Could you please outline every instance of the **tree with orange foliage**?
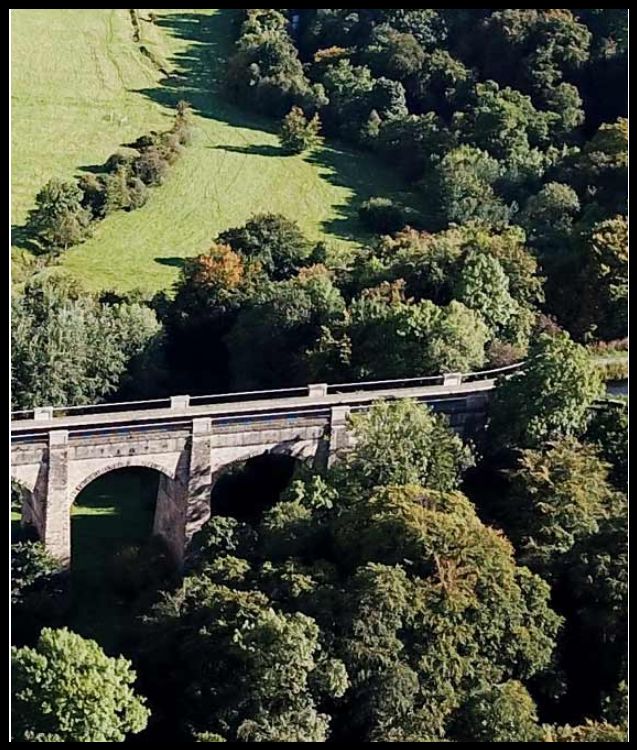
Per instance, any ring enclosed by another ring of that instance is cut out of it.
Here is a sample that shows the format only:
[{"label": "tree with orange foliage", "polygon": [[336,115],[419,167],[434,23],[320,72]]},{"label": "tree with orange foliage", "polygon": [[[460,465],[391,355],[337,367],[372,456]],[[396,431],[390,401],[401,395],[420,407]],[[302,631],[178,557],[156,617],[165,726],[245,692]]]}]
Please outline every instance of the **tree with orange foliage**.
[{"label": "tree with orange foliage", "polygon": [[213,244],[207,252],[187,261],[184,270],[184,274],[189,276],[190,282],[196,285],[214,289],[237,289],[244,277],[245,270],[244,262],[239,254],[233,251],[229,245],[221,244]]}]

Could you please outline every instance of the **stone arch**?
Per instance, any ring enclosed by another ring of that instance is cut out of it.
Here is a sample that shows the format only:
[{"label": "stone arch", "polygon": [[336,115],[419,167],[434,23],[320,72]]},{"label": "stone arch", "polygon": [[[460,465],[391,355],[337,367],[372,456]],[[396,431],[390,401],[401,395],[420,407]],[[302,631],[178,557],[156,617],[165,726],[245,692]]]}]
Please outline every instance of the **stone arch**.
[{"label": "stone arch", "polygon": [[160,537],[164,540],[176,561],[179,562],[183,556],[186,488],[178,475],[177,469],[171,470],[166,466],[141,455],[110,458],[97,468],[85,474],[71,485],[68,504],[70,513],[73,504],[83,490],[96,480],[112,472],[130,468],[150,469],[158,473],[159,479],[153,522],[152,534]]},{"label": "stone arch", "polygon": [[313,460],[317,449],[316,441],[310,440],[302,440],[300,441],[287,441],[279,443],[247,445],[243,447],[217,448],[212,450],[212,478],[211,487],[217,478],[232,466],[266,454],[279,455],[286,455],[299,461]]},{"label": "stone arch", "polygon": [[44,527],[44,504],[42,500],[46,491],[46,472],[41,465],[33,482],[26,481],[18,472],[11,472],[11,500],[13,505],[14,487],[20,494],[20,522],[23,527],[27,526],[35,529],[39,538],[43,539]]},{"label": "stone arch", "polygon": [[[272,487],[282,480],[286,481],[291,477],[285,477],[286,465],[279,460],[285,457],[296,464],[310,458],[301,452],[286,449],[278,445],[254,445],[239,449],[235,449],[232,456],[225,456],[223,463],[213,450],[213,467],[208,498],[209,512],[208,517],[213,514],[230,515],[247,520],[255,513],[260,513],[258,499],[264,494],[247,495],[237,494],[237,485],[232,483],[239,482],[239,486],[252,474],[252,478],[247,480],[249,488],[258,476],[255,487],[264,487],[266,499]],[[246,465],[247,474],[242,472],[244,478],[233,476],[233,469]],[[228,505],[228,489],[232,498],[234,494],[235,502],[242,499],[237,505],[232,504]],[[266,459],[260,466],[254,459]],[[256,505],[250,502],[251,498],[257,500]],[[272,464],[267,461],[268,457],[273,459]],[[264,485],[258,484],[262,477]],[[283,477],[278,473],[283,471]],[[277,496],[272,497],[273,502]],[[284,488],[284,484],[279,487]]]},{"label": "stone arch", "polygon": [[147,459],[142,456],[131,456],[114,459],[108,459],[108,462],[84,476],[71,490],[69,500],[70,507],[74,503],[80,493],[90,484],[101,476],[120,469],[127,468],[147,468],[157,471],[160,475],[176,482],[175,472],[168,471],[166,467]]}]

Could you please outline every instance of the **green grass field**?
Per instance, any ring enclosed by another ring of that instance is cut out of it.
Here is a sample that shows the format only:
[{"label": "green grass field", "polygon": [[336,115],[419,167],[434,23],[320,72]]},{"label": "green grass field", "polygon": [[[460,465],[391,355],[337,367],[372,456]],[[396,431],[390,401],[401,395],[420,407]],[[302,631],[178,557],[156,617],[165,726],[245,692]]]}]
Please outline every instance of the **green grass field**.
[{"label": "green grass field", "polygon": [[[243,223],[252,214],[265,211],[280,212],[297,221],[311,239],[324,238],[333,251],[342,255],[366,238],[356,218],[357,204],[370,195],[390,195],[413,204],[395,175],[372,158],[332,143],[308,157],[282,155],[273,123],[245,113],[225,102],[218,92],[223,65],[232,45],[234,10],[159,10],[155,24],[143,20],[141,43],[135,43],[128,10],[18,10],[13,12],[12,46],[13,152],[13,226],[22,226],[39,188],[52,176],[76,177],[84,168],[100,164],[121,145],[148,131],[167,126],[172,108],[180,98],[190,101],[196,114],[195,141],[161,187],[154,190],[148,204],[137,212],[117,212],[99,224],[92,239],[66,252],[60,264],[91,289],[140,289],[150,292],[170,286],[184,258],[204,251],[219,231]],[[15,272],[21,272],[29,251],[14,250]]]}]

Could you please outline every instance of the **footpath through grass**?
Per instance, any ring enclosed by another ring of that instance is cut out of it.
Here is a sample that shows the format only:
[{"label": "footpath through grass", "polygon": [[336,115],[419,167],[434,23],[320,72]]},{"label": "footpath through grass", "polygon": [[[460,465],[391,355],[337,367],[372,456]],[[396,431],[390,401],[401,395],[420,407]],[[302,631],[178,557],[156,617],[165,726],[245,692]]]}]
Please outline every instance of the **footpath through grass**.
[{"label": "footpath through grass", "polygon": [[141,10],[141,42],[134,42],[128,10],[21,10],[13,13],[13,115],[14,223],[20,228],[39,188],[52,176],[70,177],[101,163],[121,145],[150,130],[166,127],[175,104],[182,98],[192,103],[195,114],[195,139],[162,187],[153,190],[147,206],[131,213],[117,212],[99,224],[92,239],[66,252],[61,263],[90,289],[141,289],[149,293],[172,285],[184,258],[205,250],[220,231],[243,223],[255,212],[279,212],[297,221],[311,239],[324,239],[341,258],[367,238],[356,217],[358,202],[373,195],[390,196],[414,205],[400,180],[374,158],[332,143],[310,156],[286,156],[280,151],[273,122],[250,115],[228,104],[220,94],[223,71],[234,36],[235,10],[154,10],[157,20],[151,24],[147,10]]}]

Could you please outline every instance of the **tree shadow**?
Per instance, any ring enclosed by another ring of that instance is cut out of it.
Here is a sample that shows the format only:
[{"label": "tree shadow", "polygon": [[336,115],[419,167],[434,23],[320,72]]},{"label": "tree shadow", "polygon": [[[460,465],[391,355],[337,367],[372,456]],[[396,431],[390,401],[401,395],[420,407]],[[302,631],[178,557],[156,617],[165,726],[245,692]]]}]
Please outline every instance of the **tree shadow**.
[{"label": "tree shadow", "polygon": [[180,100],[187,100],[195,113],[204,118],[218,120],[240,127],[271,132],[275,130],[273,123],[252,113],[243,111],[223,97],[225,65],[232,52],[232,41],[236,36],[241,19],[241,11],[237,9],[221,9],[211,16],[195,13],[177,13],[158,18],[155,23],[171,35],[190,43],[186,49],[175,54],[170,61],[172,72],[161,79],[156,87],[136,90],[141,94],[164,107],[174,109]]},{"label": "tree shadow", "polygon": [[[359,220],[358,211],[360,204],[367,199],[377,196],[390,197],[406,206],[418,211],[422,208],[419,197],[403,183],[389,175],[385,166],[367,154],[362,159],[360,153],[334,140],[330,145],[313,151],[306,156],[307,161],[316,165],[321,178],[333,185],[344,188],[350,193],[349,199],[335,208],[339,214],[321,223],[323,231],[349,240],[372,239],[375,235],[364,228]],[[383,184],[378,177],[387,173],[387,184]]]},{"label": "tree shadow", "polygon": [[28,251],[34,255],[45,255],[48,251],[42,247],[37,238],[37,234],[30,225],[28,218],[23,225],[11,225],[11,246],[19,248]]},{"label": "tree shadow", "polygon": [[228,152],[269,157],[276,156],[278,157],[291,155],[279,147],[265,144],[255,144],[244,147],[242,146],[220,145],[208,147],[217,150],[223,150]]},{"label": "tree shadow", "polygon": [[131,616],[131,603],[118,591],[114,581],[113,563],[118,552],[149,543],[152,534],[159,475],[155,470],[138,467],[114,470],[97,478],[84,489],[75,501],[71,518],[72,548],[71,580],[72,598],[69,618],[71,627],[83,636],[96,639],[102,646],[115,650],[120,646],[119,642]]},{"label": "tree shadow", "polygon": [[157,257],[153,259],[158,264],[166,266],[173,267],[180,269],[184,267],[186,259],[182,257]]},{"label": "tree shadow", "polygon": [[[240,11],[236,9],[223,9],[210,16],[194,13],[179,13],[159,18],[156,23],[168,33],[188,42],[188,46],[171,59],[172,73],[160,80],[157,87],[137,91],[163,107],[174,108],[180,100],[188,101],[196,114],[204,118],[224,122],[234,127],[276,133],[277,123],[260,115],[242,109],[227,100],[224,95],[224,79],[226,64],[232,52],[240,21]],[[306,156],[307,160],[317,165],[321,177],[332,184],[345,188],[349,194],[345,201],[332,207],[338,215],[322,223],[323,232],[344,239],[358,241],[373,236],[362,228],[357,215],[359,203],[375,195],[391,196],[418,211],[418,197],[375,156],[343,145],[330,139],[329,144]],[[219,149],[248,155],[283,156],[283,150],[268,144],[244,146],[211,146]]]},{"label": "tree shadow", "polygon": [[105,163],[101,163],[103,164],[84,165],[77,168],[78,173],[104,174],[110,172]]}]

